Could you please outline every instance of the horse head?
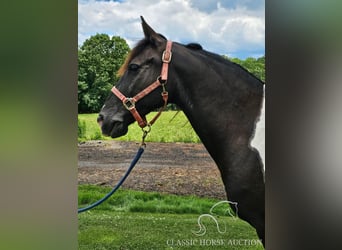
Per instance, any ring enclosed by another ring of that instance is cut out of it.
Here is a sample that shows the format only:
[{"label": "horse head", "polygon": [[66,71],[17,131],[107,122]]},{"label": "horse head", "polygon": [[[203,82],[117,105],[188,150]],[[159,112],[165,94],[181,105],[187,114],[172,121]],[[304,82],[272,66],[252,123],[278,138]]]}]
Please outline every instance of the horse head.
[{"label": "horse head", "polygon": [[[142,122],[146,121],[146,114],[162,106],[166,101],[161,97],[161,93],[166,92],[165,89],[166,80],[161,80],[161,73],[163,65],[164,55],[163,55],[167,42],[165,37],[155,32],[145,21],[141,16],[143,30],[145,37],[135,46],[118,72],[120,80],[112,90],[113,93],[108,97],[100,112],[97,120],[102,129],[102,133],[113,138],[121,136],[126,134],[128,130],[128,126],[136,120],[131,109],[132,107],[141,118]],[[155,83],[155,88],[145,95],[137,102],[134,98],[138,93],[145,91],[151,83]],[[138,124],[142,127],[144,125]],[[161,83],[159,86],[158,81]]]}]

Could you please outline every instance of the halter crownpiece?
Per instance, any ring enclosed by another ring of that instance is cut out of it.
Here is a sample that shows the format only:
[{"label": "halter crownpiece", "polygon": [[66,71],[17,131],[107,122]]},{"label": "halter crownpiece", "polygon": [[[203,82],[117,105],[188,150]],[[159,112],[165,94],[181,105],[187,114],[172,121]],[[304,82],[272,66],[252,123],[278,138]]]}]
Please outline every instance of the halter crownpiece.
[{"label": "halter crownpiece", "polygon": [[[147,126],[151,126],[158,118],[167,105],[168,97],[168,93],[165,88],[166,83],[168,78],[168,67],[172,57],[172,50],[171,52],[172,45],[172,41],[167,41],[166,48],[162,55],[162,60],[163,64],[162,66],[161,75],[157,79],[157,80],[144,89],[133,97],[128,98],[124,95],[114,86],[111,90],[122,102],[124,107],[129,110],[141,128],[145,128]],[[152,120],[148,122],[141,117],[134,104],[160,86],[162,86],[162,93],[161,93],[164,104],[163,106]]]}]

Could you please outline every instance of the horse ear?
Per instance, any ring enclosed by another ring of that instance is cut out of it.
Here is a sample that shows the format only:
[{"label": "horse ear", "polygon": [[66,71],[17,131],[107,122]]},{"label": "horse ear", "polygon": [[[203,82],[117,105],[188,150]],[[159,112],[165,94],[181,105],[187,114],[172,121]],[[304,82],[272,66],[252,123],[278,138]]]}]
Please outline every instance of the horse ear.
[{"label": "horse ear", "polygon": [[164,40],[164,38],[154,31],[146,22],[142,16],[140,16],[141,18],[143,31],[146,39],[149,39],[152,44],[156,46],[160,45]]}]

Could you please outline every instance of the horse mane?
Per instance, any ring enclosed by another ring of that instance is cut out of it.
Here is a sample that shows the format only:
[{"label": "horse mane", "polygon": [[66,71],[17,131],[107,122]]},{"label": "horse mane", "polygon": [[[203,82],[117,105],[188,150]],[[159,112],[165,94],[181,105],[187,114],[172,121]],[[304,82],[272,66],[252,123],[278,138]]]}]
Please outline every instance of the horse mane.
[{"label": "horse mane", "polygon": [[232,60],[227,59],[222,56],[202,49],[197,51],[199,52],[198,53],[207,57],[211,58],[216,61],[220,63],[224,64],[228,66],[232,66],[246,72],[254,78],[258,80],[260,83],[264,85],[265,83],[251,72],[249,71],[245,68],[241,66],[241,65],[231,61]]},{"label": "horse mane", "polygon": [[203,49],[201,45],[197,43],[190,43],[186,45],[185,46],[185,47],[193,50],[202,50]]}]

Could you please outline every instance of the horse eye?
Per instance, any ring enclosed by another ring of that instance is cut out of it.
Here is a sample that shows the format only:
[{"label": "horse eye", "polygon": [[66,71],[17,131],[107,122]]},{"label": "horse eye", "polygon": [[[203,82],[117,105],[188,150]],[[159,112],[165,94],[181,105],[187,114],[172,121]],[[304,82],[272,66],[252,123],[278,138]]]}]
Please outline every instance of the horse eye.
[{"label": "horse eye", "polygon": [[132,71],[137,71],[138,70],[140,66],[137,64],[133,64],[133,63],[129,65],[128,69]]},{"label": "horse eye", "polygon": [[147,64],[152,64],[154,60],[154,58],[151,58],[147,60]]}]

